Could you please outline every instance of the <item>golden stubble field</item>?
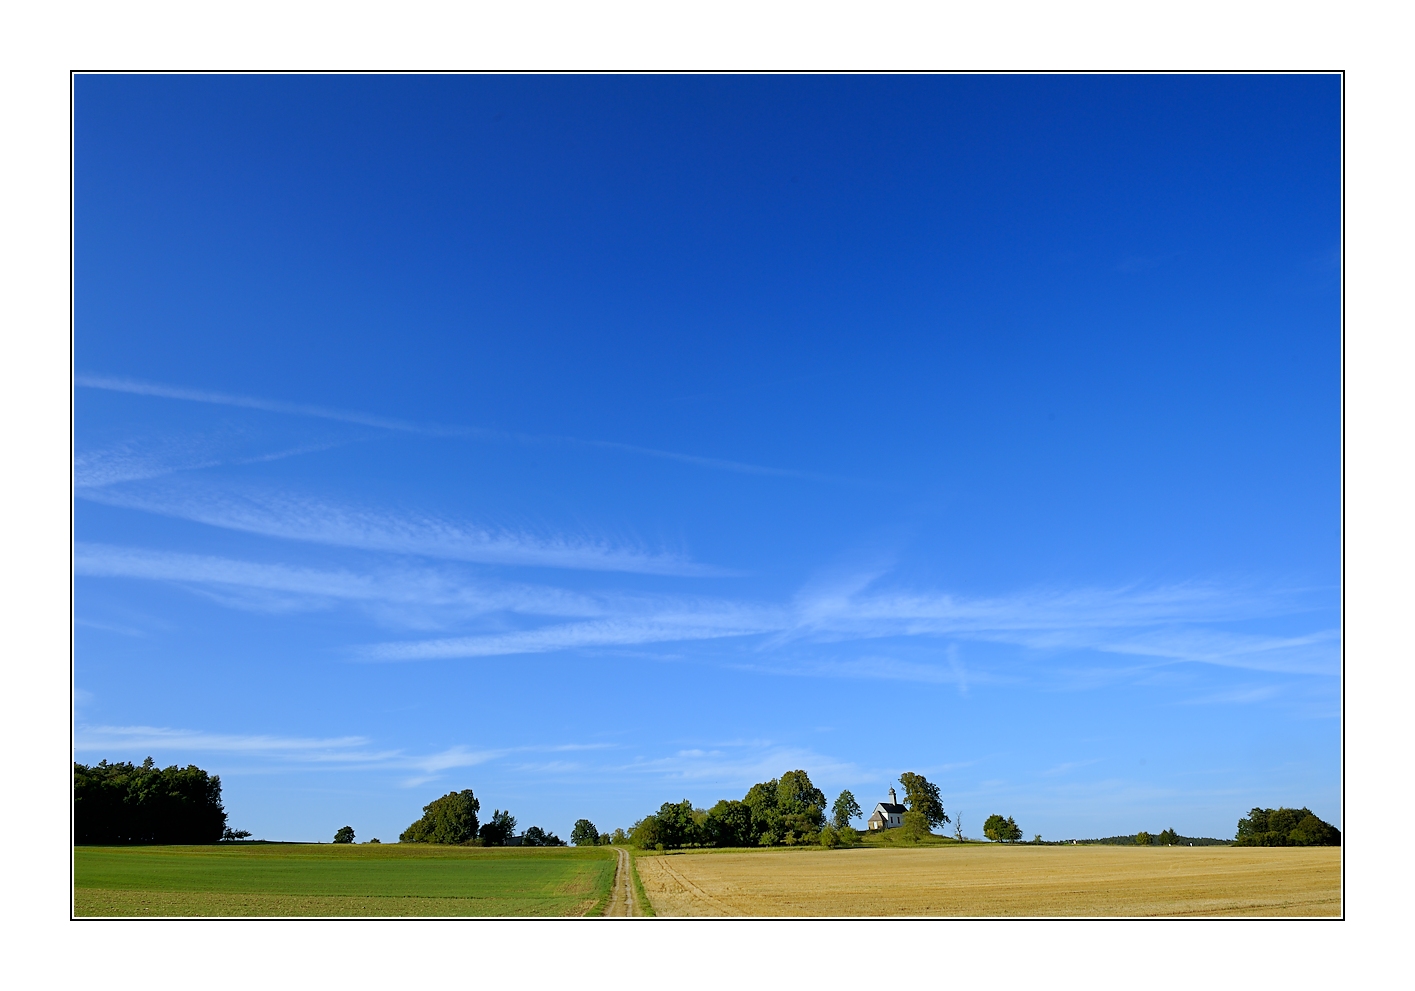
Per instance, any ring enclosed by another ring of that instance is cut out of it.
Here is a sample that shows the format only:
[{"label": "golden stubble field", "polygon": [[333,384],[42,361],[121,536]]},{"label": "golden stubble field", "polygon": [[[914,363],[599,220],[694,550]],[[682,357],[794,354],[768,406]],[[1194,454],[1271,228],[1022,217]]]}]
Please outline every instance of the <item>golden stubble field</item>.
[{"label": "golden stubble field", "polygon": [[637,858],[637,869],[654,910],[661,916],[1335,916],[1341,915],[1340,848],[1116,847],[1104,846],[1042,847],[973,845],[903,849],[708,851]]}]

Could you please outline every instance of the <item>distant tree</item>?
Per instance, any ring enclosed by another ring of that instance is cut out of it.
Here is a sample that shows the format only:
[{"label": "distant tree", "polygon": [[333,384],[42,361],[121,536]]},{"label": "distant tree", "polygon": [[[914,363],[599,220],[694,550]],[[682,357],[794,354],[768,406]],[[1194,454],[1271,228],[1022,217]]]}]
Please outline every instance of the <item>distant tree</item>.
[{"label": "distant tree", "polygon": [[616,845],[625,845],[628,841],[628,836],[622,828],[616,828],[611,837],[611,842]]},{"label": "distant tree", "polygon": [[612,835],[606,832],[599,835],[597,839],[597,845],[610,845],[613,841]]},{"label": "distant tree", "polygon": [[410,843],[465,844],[475,839],[478,833],[478,812],[481,805],[469,788],[458,792],[451,792],[424,806],[422,818],[410,825],[400,836],[400,841]]},{"label": "distant tree", "polygon": [[1040,834],[1035,834],[1033,842],[1035,844],[1042,844],[1042,838]]},{"label": "distant tree", "polygon": [[1171,828],[1163,831],[1159,834],[1158,841],[1161,845],[1174,845],[1178,843],[1178,834]]},{"label": "distant tree", "polygon": [[598,829],[587,819],[582,818],[576,821],[572,829],[570,841],[576,846],[583,846],[598,845],[600,836]]},{"label": "distant tree", "polygon": [[930,830],[935,827],[951,821],[944,810],[938,787],[922,776],[911,772],[904,772],[899,779],[905,790],[905,798],[904,803],[909,810],[922,813]]},{"label": "distant tree", "polygon": [[1014,842],[1021,839],[1022,832],[1010,815],[1005,820],[1002,816],[994,814],[988,817],[984,824],[984,834],[987,838],[996,842]]},{"label": "distant tree", "polygon": [[839,834],[833,825],[828,825],[819,833],[819,843],[824,847],[831,849],[836,847],[840,844]]},{"label": "distant tree", "polygon": [[102,761],[92,767],[74,762],[74,842],[79,845],[100,844],[200,844],[220,842],[226,834],[227,816],[222,804],[220,778],[194,766],[157,768],[150,756],[140,765]]},{"label": "distant tree", "polygon": [[538,826],[531,826],[524,833],[522,839],[522,845],[536,847],[551,847],[566,846],[565,842],[553,833],[548,833]]},{"label": "distant tree", "polygon": [[842,790],[832,806],[831,824],[838,830],[850,826],[853,819],[862,815],[862,810],[854,795],[848,790]]},{"label": "distant tree", "polygon": [[346,825],[337,830],[333,840],[334,844],[350,844],[354,843],[355,835],[354,829],[350,826]]},{"label": "distant tree", "polygon": [[1135,839],[1136,844],[1145,846],[1152,845],[1154,838],[1147,831],[1141,831],[1136,834]]},{"label": "distant tree", "polygon": [[237,841],[245,839],[252,835],[250,831],[244,830],[234,830],[228,827],[223,832],[222,841]]},{"label": "distant tree", "polygon": [[514,835],[517,823],[515,818],[507,811],[496,809],[491,819],[480,827],[479,836],[486,846],[504,846],[508,838]]},{"label": "distant tree", "polygon": [[1253,808],[1248,816],[1239,820],[1235,846],[1244,846],[1341,845],[1340,830],[1316,817],[1308,808],[1295,809],[1281,807],[1277,809]]},{"label": "distant tree", "polygon": [[961,819],[961,813],[958,813],[956,819],[954,832],[955,838],[958,842],[963,842],[965,838],[963,833],[963,829]]},{"label": "distant tree", "polygon": [[368,844],[379,844],[382,842],[376,837],[375,837],[365,842]]}]

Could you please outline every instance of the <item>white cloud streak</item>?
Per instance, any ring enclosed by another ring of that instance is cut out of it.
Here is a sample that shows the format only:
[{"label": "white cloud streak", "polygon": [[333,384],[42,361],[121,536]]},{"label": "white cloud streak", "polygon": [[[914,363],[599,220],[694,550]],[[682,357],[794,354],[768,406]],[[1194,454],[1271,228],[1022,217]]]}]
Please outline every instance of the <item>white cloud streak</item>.
[{"label": "white cloud streak", "polygon": [[197,522],[216,527],[294,541],[472,562],[677,576],[721,576],[730,572],[689,561],[678,555],[652,552],[603,540],[537,534],[451,521],[429,514],[411,513],[399,514],[339,505],[319,500],[256,490],[220,491],[190,484],[182,486],[107,488],[79,491],[79,497],[98,503]]},{"label": "white cloud streak", "polygon": [[475,427],[420,423],[397,418],[308,404],[293,403],[236,394],[166,385],[128,378],[77,373],[74,378],[76,386],[136,395],[242,408],[295,416],[310,417],[395,431],[432,436],[473,438],[496,441],[532,444],[564,444],[618,451],[712,469],[738,473],[852,484],[853,480],[824,474],[757,465],[731,460],[706,457],[611,441],[591,440],[551,435],[537,435]]},{"label": "white cloud streak", "polygon": [[216,446],[208,437],[196,441],[141,444],[131,441],[105,448],[76,452],[74,459],[74,484],[76,489],[97,489],[128,482],[147,480],[186,471],[193,471],[227,465],[242,465],[263,463],[333,448],[338,442],[308,444],[262,454],[236,457],[215,455],[213,451]]},{"label": "white cloud streak", "polygon": [[[1212,624],[1280,615],[1294,610],[1284,594],[1265,595],[1197,584],[1162,587],[1029,592],[1009,597],[970,599],[939,594],[900,593],[864,594],[865,580],[840,592],[799,597],[792,606],[778,608],[708,600],[607,600],[605,618],[508,633],[372,645],[364,656],[384,661],[491,656],[755,636],[764,638],[751,650],[760,659],[791,645],[897,639],[917,643],[947,639],[998,642],[1044,652],[1085,650],[1149,658],[1158,663],[1191,662],[1275,672],[1321,674],[1335,671],[1337,636],[1333,630],[1292,637],[1259,636],[1212,629]],[[876,648],[869,657],[838,659],[792,658],[788,664],[754,661],[745,666],[781,673],[953,683],[964,693],[969,683],[988,679],[964,668],[956,653],[942,652],[938,664],[890,658]]]},{"label": "white cloud streak", "polygon": [[[383,568],[376,574],[251,562],[215,556],[158,551],[80,542],[74,547],[74,571],[79,576],[127,578],[221,587],[292,596],[291,607],[320,608],[341,601],[370,605],[410,608],[433,616],[443,613],[462,618],[494,612],[563,617],[603,615],[605,606],[591,597],[554,587],[506,582],[471,581],[446,571],[410,568]],[[237,606],[243,601],[259,607],[266,599],[227,599]]]},{"label": "white cloud streak", "polygon": [[459,745],[428,754],[412,754],[400,749],[375,749],[367,737],[306,738],[261,734],[226,734],[164,727],[88,725],[76,727],[74,747],[77,754],[103,753],[118,759],[137,753],[212,753],[267,760],[294,767],[306,766],[337,767],[354,770],[414,771],[419,775],[402,782],[409,786],[438,778],[444,771],[475,766],[521,754],[609,750],[615,745],[603,743],[537,744],[496,748],[476,748]]}]

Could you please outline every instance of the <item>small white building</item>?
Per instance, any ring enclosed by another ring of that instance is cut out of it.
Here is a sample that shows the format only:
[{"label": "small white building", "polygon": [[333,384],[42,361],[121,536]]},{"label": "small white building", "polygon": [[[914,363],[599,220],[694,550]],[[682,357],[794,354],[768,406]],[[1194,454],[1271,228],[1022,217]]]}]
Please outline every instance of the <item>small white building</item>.
[{"label": "small white building", "polygon": [[895,791],[892,787],[889,792],[890,802],[879,802],[867,822],[867,826],[870,831],[890,829],[902,826],[903,816],[906,810],[904,805],[898,803]]}]

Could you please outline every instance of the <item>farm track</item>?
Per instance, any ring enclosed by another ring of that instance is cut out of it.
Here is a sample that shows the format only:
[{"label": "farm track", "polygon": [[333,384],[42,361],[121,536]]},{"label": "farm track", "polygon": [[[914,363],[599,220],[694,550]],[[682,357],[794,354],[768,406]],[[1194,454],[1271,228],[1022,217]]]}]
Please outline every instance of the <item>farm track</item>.
[{"label": "farm track", "polygon": [[610,901],[604,913],[604,917],[630,917],[642,914],[638,909],[631,876],[632,869],[630,856],[626,850],[616,848],[617,858],[616,872]]}]

